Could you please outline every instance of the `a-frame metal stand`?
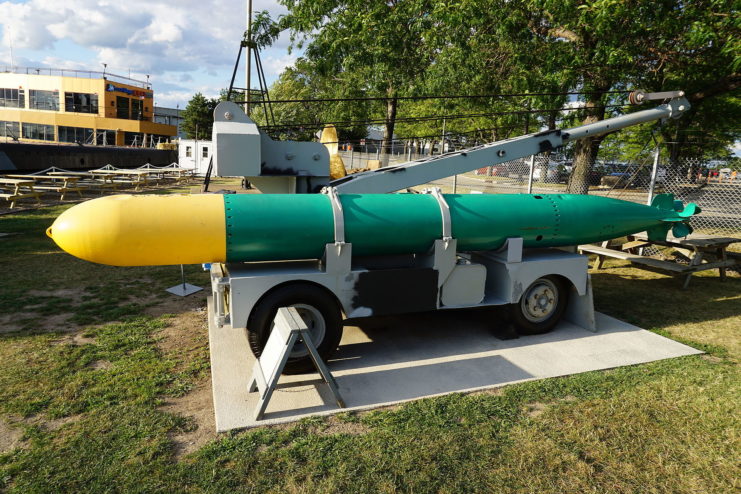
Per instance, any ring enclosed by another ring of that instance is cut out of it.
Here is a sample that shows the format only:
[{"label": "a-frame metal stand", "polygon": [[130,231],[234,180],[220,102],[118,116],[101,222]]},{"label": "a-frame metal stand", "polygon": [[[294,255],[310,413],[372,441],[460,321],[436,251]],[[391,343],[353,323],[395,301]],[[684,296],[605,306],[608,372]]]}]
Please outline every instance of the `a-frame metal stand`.
[{"label": "a-frame metal stand", "polygon": [[260,398],[255,413],[255,420],[261,420],[263,416],[273,392],[278,385],[278,381],[295,343],[301,338],[317,370],[332,392],[339,407],[345,409],[345,404],[340,394],[335,380],[318,353],[311,340],[308,328],[294,307],[285,307],[278,309],[275,320],[275,326],[261,355],[255,362],[249,386],[249,393],[259,390]]}]

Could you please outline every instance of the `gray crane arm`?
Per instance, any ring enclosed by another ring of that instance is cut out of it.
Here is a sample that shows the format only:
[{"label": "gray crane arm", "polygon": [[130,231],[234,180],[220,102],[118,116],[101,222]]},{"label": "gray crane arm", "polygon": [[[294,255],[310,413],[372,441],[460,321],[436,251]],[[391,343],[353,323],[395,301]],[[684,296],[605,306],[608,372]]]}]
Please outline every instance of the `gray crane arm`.
[{"label": "gray crane arm", "polygon": [[[654,108],[612,118],[593,123],[564,130],[558,129],[531,134],[429,158],[351,175],[329,182],[340,193],[388,193],[427,183],[432,181],[543,152],[559,147],[571,140],[610,132],[631,126],[660,119],[677,118],[689,109],[690,105],[681,92],[673,92],[674,98],[667,103]],[[671,93],[651,93],[662,95]]]}]

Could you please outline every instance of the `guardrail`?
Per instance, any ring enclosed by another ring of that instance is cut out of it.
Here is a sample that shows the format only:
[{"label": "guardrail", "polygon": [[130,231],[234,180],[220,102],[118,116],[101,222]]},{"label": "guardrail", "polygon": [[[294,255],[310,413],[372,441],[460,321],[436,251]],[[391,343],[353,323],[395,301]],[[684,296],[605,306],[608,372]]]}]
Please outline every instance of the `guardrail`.
[{"label": "guardrail", "polygon": [[111,73],[110,72],[100,71],[38,67],[0,66],[0,73],[9,73],[20,74],[57,76],[96,79],[104,79],[118,82],[150,90],[152,89],[151,83]]}]

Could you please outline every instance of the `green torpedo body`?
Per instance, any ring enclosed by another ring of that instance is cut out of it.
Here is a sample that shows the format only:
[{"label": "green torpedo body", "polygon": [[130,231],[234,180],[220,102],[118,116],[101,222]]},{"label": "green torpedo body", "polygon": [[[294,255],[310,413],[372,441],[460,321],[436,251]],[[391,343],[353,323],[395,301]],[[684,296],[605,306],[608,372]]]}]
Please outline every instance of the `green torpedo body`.
[{"label": "green torpedo body", "polygon": [[[681,211],[674,210],[679,207],[670,195],[657,196],[652,206],[597,196],[557,194],[530,195],[522,194],[485,195],[481,194],[462,195],[450,194],[443,196],[450,209],[453,238],[457,239],[459,250],[468,251],[499,249],[509,237],[523,237],[525,247],[550,247],[574,245],[610,239],[646,230],[663,238],[671,227],[679,225],[679,235],[687,228],[682,222],[700,209],[692,205]],[[225,195],[224,199],[227,212],[227,260],[232,261],[253,261],[321,258],[325,245],[334,241],[333,214],[329,198],[323,195]],[[353,256],[425,253],[441,235],[441,209],[435,197],[427,194],[351,194],[339,196],[344,218],[346,242],[353,244]]]}]

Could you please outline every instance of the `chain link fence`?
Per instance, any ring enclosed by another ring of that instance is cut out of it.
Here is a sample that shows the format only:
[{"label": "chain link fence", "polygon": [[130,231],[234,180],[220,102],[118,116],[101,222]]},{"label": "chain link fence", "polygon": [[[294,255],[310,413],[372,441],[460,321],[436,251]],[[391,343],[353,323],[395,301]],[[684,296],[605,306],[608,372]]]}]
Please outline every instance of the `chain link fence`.
[{"label": "chain link fence", "polygon": [[[675,162],[657,161],[655,174],[653,155],[639,162],[631,163],[600,161],[595,162],[588,177],[590,194],[615,198],[645,204],[650,203],[651,194],[671,193],[684,203],[694,202],[702,208],[702,213],[693,218],[692,225],[697,233],[738,237],[741,233],[741,159],[719,160],[706,160],[695,158],[682,159]],[[551,156],[541,154],[474,170],[467,173],[434,181],[418,188],[433,186],[439,187],[446,193],[565,193],[573,164],[568,160],[557,161]],[[348,172],[378,168],[386,158],[389,166],[430,157],[430,153],[418,154],[400,146],[393,153],[385,157],[376,149],[369,152],[340,151]]]}]

